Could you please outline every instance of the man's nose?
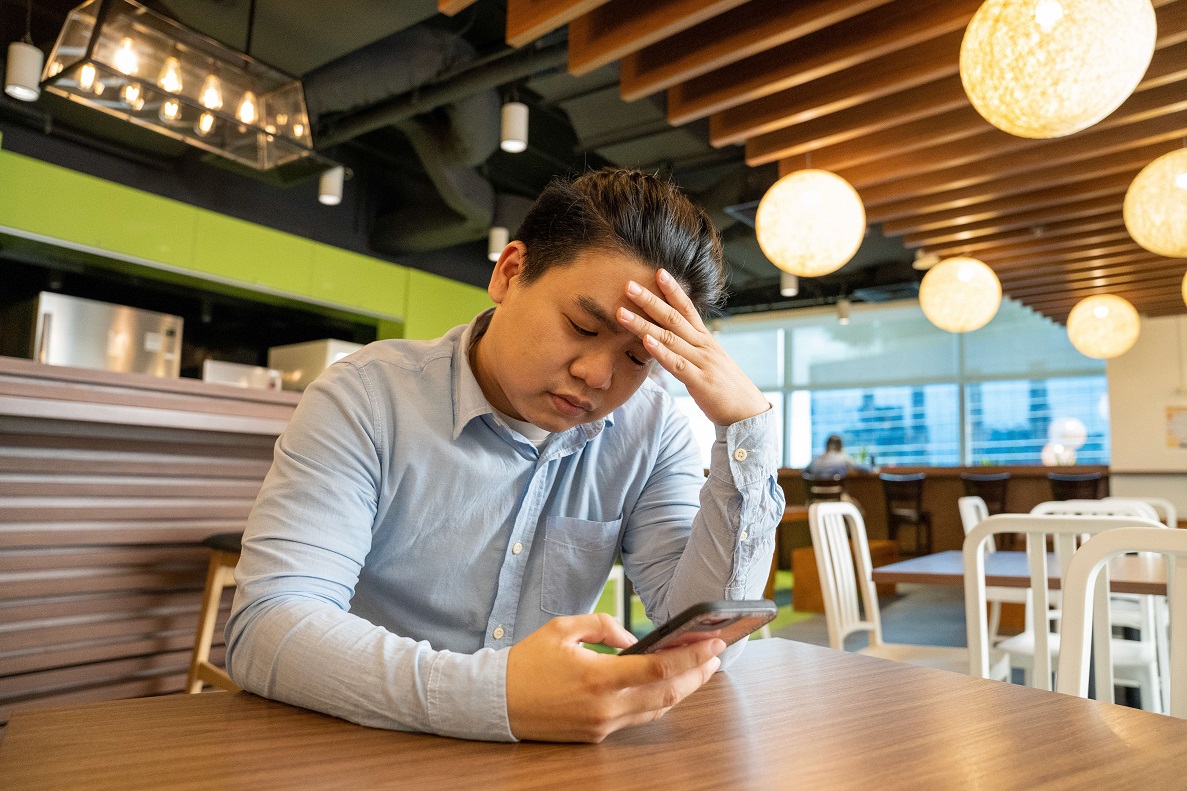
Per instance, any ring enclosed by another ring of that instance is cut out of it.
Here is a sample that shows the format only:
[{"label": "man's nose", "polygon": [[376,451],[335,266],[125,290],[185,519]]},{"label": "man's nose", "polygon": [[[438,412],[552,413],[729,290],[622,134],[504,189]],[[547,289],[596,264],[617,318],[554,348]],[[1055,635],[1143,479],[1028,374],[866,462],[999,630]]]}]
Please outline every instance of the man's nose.
[{"label": "man's nose", "polygon": [[572,365],[570,371],[572,375],[581,380],[591,389],[602,390],[608,389],[612,383],[614,364],[613,355],[609,352],[598,352],[585,354],[577,358]]}]

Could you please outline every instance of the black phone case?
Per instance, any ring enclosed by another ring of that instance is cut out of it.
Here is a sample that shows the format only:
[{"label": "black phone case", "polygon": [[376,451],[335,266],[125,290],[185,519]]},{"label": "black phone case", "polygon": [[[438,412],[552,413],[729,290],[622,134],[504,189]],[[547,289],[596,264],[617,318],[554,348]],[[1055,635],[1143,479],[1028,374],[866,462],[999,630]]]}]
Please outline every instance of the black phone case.
[{"label": "black phone case", "polygon": [[718,632],[717,636],[729,645],[745,637],[773,620],[777,614],[777,607],[771,600],[755,600],[706,602],[694,605],[664,624],[632,646],[621,651],[620,655],[648,653],[663,648],[672,647],[696,640],[679,640],[686,635]]}]

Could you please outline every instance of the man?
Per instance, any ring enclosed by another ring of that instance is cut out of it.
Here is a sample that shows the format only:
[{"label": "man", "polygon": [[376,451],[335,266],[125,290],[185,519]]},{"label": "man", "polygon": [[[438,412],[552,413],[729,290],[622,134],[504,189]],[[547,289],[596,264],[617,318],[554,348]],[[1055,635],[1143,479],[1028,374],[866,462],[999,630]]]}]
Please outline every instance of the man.
[{"label": "man", "polygon": [[[705,215],[668,183],[637,172],[605,170],[546,188],[495,266],[488,291],[497,307],[432,342],[377,342],[331,367],[306,391],[284,435],[245,532],[234,611],[226,629],[230,676],[250,691],[369,725],[488,740],[598,741],[618,728],[655,719],[706,681],[719,666],[724,643],[715,639],[653,655],[622,657],[591,652],[581,642],[627,647],[635,639],[609,617],[589,614],[619,553],[651,619],[661,621],[702,600],[759,598],[769,571],[774,529],[785,506],[776,480],[775,425],[770,406],[706,329],[698,313],[721,299],[721,244]],[[686,421],[660,387],[646,379],[653,360],[677,377],[718,429],[708,482]]]},{"label": "man", "polygon": [[865,471],[871,471],[870,467],[857,463],[843,448],[842,439],[839,435],[833,434],[826,439],[825,452],[814,457],[804,472],[817,478],[824,478],[836,476],[845,476],[852,470]]}]

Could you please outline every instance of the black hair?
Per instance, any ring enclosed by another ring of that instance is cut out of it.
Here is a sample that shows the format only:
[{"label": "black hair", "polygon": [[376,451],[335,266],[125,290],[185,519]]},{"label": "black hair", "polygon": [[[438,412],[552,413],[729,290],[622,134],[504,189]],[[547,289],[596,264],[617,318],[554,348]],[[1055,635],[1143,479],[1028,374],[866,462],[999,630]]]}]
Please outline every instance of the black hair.
[{"label": "black hair", "polygon": [[672,182],[634,170],[606,168],[586,173],[575,179],[558,179],[549,184],[534,203],[515,236],[528,249],[520,278],[524,284],[531,283],[552,267],[567,265],[585,250],[602,249],[629,255],[656,269],[663,268],[679,282],[701,315],[719,308],[724,301],[725,276],[720,238],[705,212],[690,201]]},{"label": "black hair", "polygon": [[825,447],[826,451],[841,451],[843,448],[842,438],[836,434],[832,434],[827,438]]}]

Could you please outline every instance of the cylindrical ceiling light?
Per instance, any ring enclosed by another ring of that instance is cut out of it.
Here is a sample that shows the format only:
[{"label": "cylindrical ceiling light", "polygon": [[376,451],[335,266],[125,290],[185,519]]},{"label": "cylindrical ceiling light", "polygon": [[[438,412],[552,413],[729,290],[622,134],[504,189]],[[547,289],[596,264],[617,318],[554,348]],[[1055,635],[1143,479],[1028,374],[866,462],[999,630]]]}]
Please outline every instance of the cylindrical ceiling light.
[{"label": "cylindrical ceiling light", "polygon": [[1146,71],[1155,48],[1156,20],[1150,0],[986,0],[970,21],[963,38],[959,68],[964,89],[976,110],[993,125],[1013,135],[1030,138],[1050,138],[1068,135],[1095,124],[1115,110],[1132,93]]},{"label": "cylindrical ceiling light", "polygon": [[501,126],[501,139],[500,146],[502,150],[511,153],[519,153],[526,150],[528,142],[528,106],[520,101],[508,101],[502,105]]},{"label": "cylindrical ceiling light", "polygon": [[797,275],[786,272],[781,272],[780,291],[781,295],[785,297],[794,297],[798,295],[799,291],[799,279]]},{"label": "cylindrical ceiling light", "polygon": [[841,298],[836,302],[838,323],[841,325],[848,325],[850,322],[850,315],[851,303],[849,299],[845,298]]},{"label": "cylindrical ceiling light", "polygon": [[320,203],[331,206],[338,205],[342,200],[345,175],[345,167],[337,166],[328,169],[321,174],[319,181],[318,199]]},{"label": "cylindrical ceiling light", "polygon": [[1181,291],[1182,296],[1186,305],[1187,303],[1187,274],[1185,274],[1182,282]]},{"label": "cylindrical ceiling light", "polygon": [[1140,332],[1140,320],[1136,310],[1126,299],[1112,295],[1096,295],[1081,300],[1072,310],[1066,323],[1069,338],[1074,347],[1087,356],[1099,359],[1116,357],[1128,351],[1135,344]]},{"label": "cylindrical ceiling light", "polygon": [[977,259],[968,257],[954,257],[943,261],[928,270],[920,285],[919,300],[924,314],[931,323],[943,330],[955,333],[969,332],[983,327],[996,315],[1001,303],[1002,292],[999,279],[991,268]]},{"label": "cylindrical ceiling light", "polygon": [[507,246],[509,242],[509,229],[501,226],[492,226],[489,231],[488,236],[488,259],[494,262],[498,261],[503,251]]},{"label": "cylindrical ceiling light", "polygon": [[44,61],[43,52],[32,44],[31,29],[31,19],[32,1],[28,0],[26,10],[26,30],[23,39],[10,43],[7,52],[5,80],[5,93],[15,99],[28,102],[36,101],[40,94],[40,78]]},{"label": "cylindrical ceiling light", "polygon": [[766,193],[759,204],[755,219],[757,240],[765,256],[783,271],[802,277],[817,277],[836,271],[849,261],[860,247],[866,228],[865,213],[860,197],[849,183],[833,173],[817,169],[807,169],[792,173],[778,180]]},{"label": "cylindrical ceiling light", "polygon": [[1144,248],[1159,255],[1177,258],[1187,257],[1187,147],[1159,157],[1143,168],[1130,185],[1125,196],[1123,212],[1126,229],[1136,242]]}]

